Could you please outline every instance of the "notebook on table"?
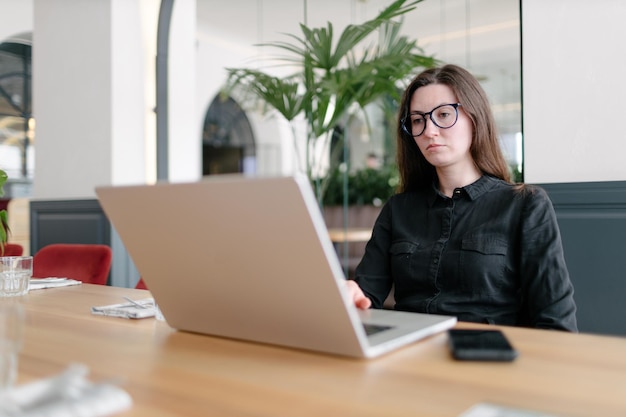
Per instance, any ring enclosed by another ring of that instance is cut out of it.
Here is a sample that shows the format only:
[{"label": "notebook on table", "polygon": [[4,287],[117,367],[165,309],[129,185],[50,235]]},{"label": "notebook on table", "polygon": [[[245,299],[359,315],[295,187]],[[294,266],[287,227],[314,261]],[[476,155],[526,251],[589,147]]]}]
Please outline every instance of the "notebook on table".
[{"label": "notebook on table", "polygon": [[[374,357],[450,328],[457,322],[455,317],[381,310],[359,311],[347,297],[344,274],[311,186],[305,175],[266,178],[237,175],[218,175],[192,183],[158,183],[153,185],[98,187],[96,193],[107,216],[112,223],[170,326],[179,330],[354,357]],[[379,330],[368,336],[365,330]]]}]

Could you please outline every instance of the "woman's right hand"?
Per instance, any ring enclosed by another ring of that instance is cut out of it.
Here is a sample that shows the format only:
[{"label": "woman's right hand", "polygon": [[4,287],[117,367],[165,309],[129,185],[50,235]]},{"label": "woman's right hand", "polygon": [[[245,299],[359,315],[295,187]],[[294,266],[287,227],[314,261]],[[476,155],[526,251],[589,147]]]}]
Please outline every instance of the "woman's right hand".
[{"label": "woman's right hand", "polygon": [[371,300],[365,296],[363,292],[359,286],[355,281],[351,280],[346,280],[346,286],[349,295],[352,300],[357,308],[365,310],[371,307]]}]

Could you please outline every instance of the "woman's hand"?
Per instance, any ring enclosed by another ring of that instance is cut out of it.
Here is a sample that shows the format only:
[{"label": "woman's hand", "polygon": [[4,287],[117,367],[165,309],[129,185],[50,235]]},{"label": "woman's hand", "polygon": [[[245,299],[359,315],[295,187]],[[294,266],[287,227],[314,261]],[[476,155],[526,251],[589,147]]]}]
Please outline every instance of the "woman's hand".
[{"label": "woman's hand", "polygon": [[359,286],[355,281],[351,280],[346,280],[346,286],[349,295],[352,300],[357,308],[365,310],[371,307],[371,300],[365,296],[363,292]]}]

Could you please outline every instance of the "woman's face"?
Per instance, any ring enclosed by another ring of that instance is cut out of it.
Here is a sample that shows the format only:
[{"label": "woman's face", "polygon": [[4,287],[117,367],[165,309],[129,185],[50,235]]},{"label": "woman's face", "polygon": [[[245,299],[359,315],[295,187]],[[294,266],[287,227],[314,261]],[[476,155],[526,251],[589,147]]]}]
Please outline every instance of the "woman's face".
[{"label": "woman's face", "polygon": [[[413,138],[427,161],[438,169],[444,169],[452,167],[473,169],[474,163],[469,151],[472,140],[472,125],[471,121],[464,111],[462,106],[458,106],[458,118],[453,126],[448,128],[442,128],[435,125],[428,114],[423,120],[416,116],[430,112],[442,105],[459,103],[457,98],[450,87],[440,84],[432,84],[418,88],[414,93],[409,104],[409,116],[413,121],[413,129],[420,130],[420,124],[426,123],[422,134]],[[448,120],[453,121],[455,116],[453,107],[443,107],[444,113],[440,112],[442,107],[431,114],[440,125],[446,125]]]}]

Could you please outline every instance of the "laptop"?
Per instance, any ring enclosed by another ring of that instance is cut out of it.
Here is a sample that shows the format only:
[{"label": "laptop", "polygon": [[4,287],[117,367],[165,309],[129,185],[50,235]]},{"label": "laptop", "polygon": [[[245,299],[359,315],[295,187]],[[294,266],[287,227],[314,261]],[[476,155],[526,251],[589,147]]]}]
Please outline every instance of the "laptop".
[{"label": "laptop", "polygon": [[455,317],[384,310],[358,310],[347,296],[344,274],[310,183],[305,176],[257,177],[230,175],[208,176],[195,183],[159,183],[152,185],[96,187],[96,192],[105,213],[116,230],[169,325],[178,330],[358,358],[372,358],[452,327],[457,322]]}]

